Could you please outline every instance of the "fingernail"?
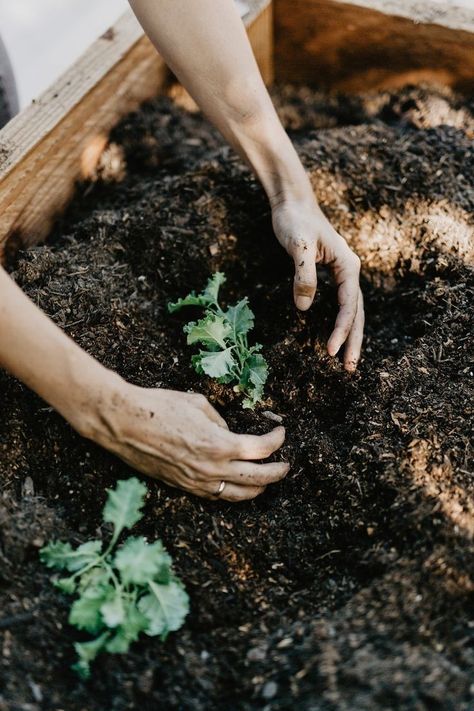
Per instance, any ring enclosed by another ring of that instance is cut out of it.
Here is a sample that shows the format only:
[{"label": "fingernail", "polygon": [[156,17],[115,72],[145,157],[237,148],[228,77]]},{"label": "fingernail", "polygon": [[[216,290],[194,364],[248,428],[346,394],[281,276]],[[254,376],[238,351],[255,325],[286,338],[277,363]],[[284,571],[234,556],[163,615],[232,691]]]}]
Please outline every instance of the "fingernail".
[{"label": "fingernail", "polygon": [[297,296],[296,299],[296,306],[299,310],[304,311],[308,310],[310,307],[312,303],[312,299],[306,296]]}]

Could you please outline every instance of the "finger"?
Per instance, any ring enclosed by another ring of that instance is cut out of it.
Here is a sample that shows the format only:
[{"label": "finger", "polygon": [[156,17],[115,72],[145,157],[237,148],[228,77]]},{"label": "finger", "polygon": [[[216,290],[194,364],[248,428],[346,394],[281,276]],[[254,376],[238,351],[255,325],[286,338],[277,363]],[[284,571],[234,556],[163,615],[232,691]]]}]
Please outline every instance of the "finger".
[{"label": "finger", "polygon": [[344,357],[344,365],[346,370],[350,372],[355,371],[360,357],[362,343],[363,339],[365,318],[362,292],[359,290],[357,311],[352,328],[347,341]]},{"label": "finger", "polygon": [[232,434],[230,444],[231,455],[234,459],[241,460],[248,460],[265,459],[281,447],[285,439],[285,428],[281,426],[275,428],[269,433],[261,436]]},{"label": "finger", "polygon": [[302,246],[298,246],[293,254],[295,266],[294,289],[294,299],[296,306],[299,310],[306,311],[311,305],[315,296],[317,285],[317,277],[314,247],[304,243]]},{"label": "finger", "polygon": [[223,490],[219,494],[219,485],[213,482],[212,487],[208,486],[201,488],[182,486],[177,486],[164,480],[167,485],[173,488],[180,488],[184,491],[198,497],[214,501],[219,500],[234,502],[249,500],[254,498],[261,494],[265,491],[265,487],[255,486],[242,486],[228,482],[226,482]]},{"label": "finger", "polygon": [[281,480],[286,476],[289,470],[290,466],[287,462],[280,462],[261,464],[257,464],[252,462],[238,461],[233,461],[223,470],[222,479],[227,482],[245,486],[254,486],[263,487]]},{"label": "finger", "polygon": [[205,499],[211,499],[215,501],[230,501],[234,502],[241,501],[247,501],[250,499],[254,499],[265,491],[265,486],[240,486],[226,481],[224,488],[219,495],[216,490],[213,494],[207,491],[193,492]]},{"label": "finger", "polygon": [[331,356],[335,356],[344,342],[345,342],[350,332],[356,316],[357,310],[359,290],[359,259],[354,255],[352,255],[351,262],[347,261],[341,269],[335,269],[336,282],[338,285],[338,296],[340,309],[336,321],[335,327],[328,342],[328,352]]},{"label": "finger", "polygon": [[217,498],[219,500],[223,500],[231,502],[236,502],[250,500],[265,492],[265,487],[253,487],[241,486],[226,482],[226,485],[221,493]]}]

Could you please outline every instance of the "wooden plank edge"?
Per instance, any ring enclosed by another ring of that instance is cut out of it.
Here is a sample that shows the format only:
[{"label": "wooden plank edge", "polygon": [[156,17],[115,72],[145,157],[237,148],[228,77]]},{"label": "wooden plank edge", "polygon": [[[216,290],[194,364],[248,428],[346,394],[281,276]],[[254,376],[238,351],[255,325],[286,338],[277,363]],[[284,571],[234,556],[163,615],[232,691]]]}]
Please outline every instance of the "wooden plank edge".
[{"label": "wooden plank edge", "polygon": [[[429,14],[427,0],[346,0],[274,0],[275,28],[275,57],[277,80],[297,82],[335,91],[356,92],[396,88],[408,83],[437,83],[468,94],[474,90],[474,33],[467,30],[472,11],[466,10],[462,20],[456,20],[450,11],[456,4],[448,0],[438,13],[435,6]],[[399,14],[403,6],[405,16],[387,13],[384,8],[394,12],[397,6]],[[441,24],[443,16],[445,25],[421,20],[435,17]],[[464,29],[454,29],[451,25],[458,22]]]},{"label": "wooden plank edge", "polygon": [[[137,23],[132,13],[128,12],[108,31],[92,45],[79,61],[33,104],[8,123],[0,133],[0,260],[5,250],[38,243],[48,235],[55,221],[71,200],[77,179],[84,178],[95,165],[106,143],[109,132],[122,117],[163,90],[169,78],[168,69]],[[273,29],[271,0],[251,0],[251,10],[244,19],[262,73],[266,81],[271,81],[273,74]]]},{"label": "wooden plank edge", "polygon": [[419,24],[434,24],[449,28],[474,32],[474,4],[469,7],[460,5],[454,0],[444,0],[440,3],[433,0],[342,0],[347,4],[379,11],[387,15],[403,17]]},{"label": "wooden plank edge", "polygon": [[85,53],[50,87],[9,122],[0,132],[0,180],[4,178],[13,167],[67,115],[117,63],[121,61],[144,34],[131,12],[126,12],[115,24],[93,43]]}]

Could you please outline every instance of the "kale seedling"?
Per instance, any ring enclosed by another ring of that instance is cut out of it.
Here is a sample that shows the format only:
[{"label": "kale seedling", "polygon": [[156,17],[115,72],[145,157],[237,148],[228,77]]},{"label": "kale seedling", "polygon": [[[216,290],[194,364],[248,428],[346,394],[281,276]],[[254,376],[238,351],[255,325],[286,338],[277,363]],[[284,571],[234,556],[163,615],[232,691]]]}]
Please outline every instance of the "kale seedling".
[{"label": "kale seedling", "polygon": [[235,383],[234,390],[245,395],[242,407],[253,409],[263,397],[264,386],[268,376],[268,367],[265,359],[260,353],[262,346],[258,344],[249,347],[248,334],[254,324],[254,315],[248,305],[248,299],[244,298],[235,305],[223,310],[219,303],[219,289],[226,279],[224,273],[216,272],[209,280],[203,292],[197,295],[193,292],[186,297],[168,305],[169,312],[173,313],[187,306],[197,306],[205,309],[204,317],[196,322],[190,322],[184,327],[188,345],[201,344],[207,348],[192,357],[192,364],[199,375],[205,374],[221,383]]},{"label": "kale seedling", "polygon": [[68,571],[71,576],[53,579],[54,584],[64,593],[77,596],[70,609],[69,624],[96,636],[90,641],[74,643],[79,660],[71,667],[83,678],[90,677],[90,664],[100,652],[125,653],[142,632],[150,636],[160,636],[163,641],[169,632],[180,629],[189,610],[189,599],[180,580],[173,574],[171,558],[160,540],[150,544],[142,537],[129,537],[116,549],[116,545],[122,531],[133,527],[142,517],[141,510],[147,488],[135,478],[119,481],[114,490],[109,490],[106,504],[103,511],[103,521],[113,524],[113,535],[105,551],[101,540],[91,540],[73,549],[70,544],[53,540],[40,550],[40,558],[48,567]]}]

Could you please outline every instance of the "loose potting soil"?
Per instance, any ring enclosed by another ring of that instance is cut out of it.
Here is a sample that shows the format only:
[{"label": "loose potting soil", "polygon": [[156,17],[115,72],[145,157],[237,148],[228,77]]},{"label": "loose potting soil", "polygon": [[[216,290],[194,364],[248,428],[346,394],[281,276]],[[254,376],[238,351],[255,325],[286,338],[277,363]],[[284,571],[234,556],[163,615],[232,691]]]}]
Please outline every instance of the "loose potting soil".
[{"label": "loose potting soil", "polygon": [[[336,294],[322,270],[316,302],[308,314],[298,314],[292,302],[292,263],[272,235],[269,207],[257,182],[201,115],[187,109],[181,94],[151,102],[117,126],[94,180],[78,187],[76,200],[45,245],[17,254],[10,271],[23,290],[87,351],[137,385],[203,392],[237,432],[263,433],[275,425],[261,414],[268,410],[282,418],[288,435],[281,454],[293,464],[288,477],[251,503],[204,502],[149,479],[145,518],[133,532],[163,540],[191,597],[191,612],[183,628],[163,642],[149,638],[133,645],[130,654],[99,657],[90,682],[80,682],[69,669],[78,632],[67,625],[68,599],[52,587],[37,550],[52,537],[76,543],[109,533],[99,525],[107,488],[133,471],[110,454],[82,438],[46,404],[7,374],[0,373],[0,710],[5,711],[108,711],[174,709],[198,711],[249,709],[348,710],[384,709],[461,711],[474,708],[474,510],[472,469],[473,295],[474,105],[444,90],[427,87],[360,97],[329,97],[305,88],[281,87],[273,92],[278,109],[310,174],[317,197],[332,222],[360,255],[367,319],[364,353],[358,373],[350,376],[324,349],[337,312]],[[264,404],[253,412],[244,411],[232,389],[194,374],[182,329],[185,317],[167,314],[166,303],[204,286],[211,272],[219,269],[228,275],[222,297],[230,302],[247,295],[256,316],[255,338],[261,342],[271,370]]]}]

